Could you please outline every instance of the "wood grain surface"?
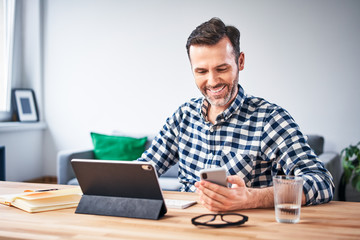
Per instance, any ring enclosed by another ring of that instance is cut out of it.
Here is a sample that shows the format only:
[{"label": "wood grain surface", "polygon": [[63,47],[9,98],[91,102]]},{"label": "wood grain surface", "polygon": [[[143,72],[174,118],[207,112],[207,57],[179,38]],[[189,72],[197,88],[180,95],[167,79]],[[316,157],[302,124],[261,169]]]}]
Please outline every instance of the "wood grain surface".
[{"label": "wood grain surface", "polygon": [[[75,208],[64,209],[39,213],[28,213],[21,210],[3,205],[0,206],[0,239],[105,239],[222,239],[346,239],[360,239],[360,203],[350,202],[334,202],[322,205],[302,207],[300,223],[294,224],[276,223],[274,209],[261,209],[243,210],[237,212],[249,216],[249,221],[241,226],[216,229],[204,227],[197,227],[191,224],[191,218],[201,214],[211,213],[200,204],[195,205],[186,209],[168,209],[168,213],[159,220],[150,220],[92,215],[75,214]],[[74,186],[46,184],[41,184],[0,181],[0,194],[18,193],[27,189],[66,188]],[[192,199],[197,200],[197,195],[193,193],[164,192],[164,197],[171,199]]]}]

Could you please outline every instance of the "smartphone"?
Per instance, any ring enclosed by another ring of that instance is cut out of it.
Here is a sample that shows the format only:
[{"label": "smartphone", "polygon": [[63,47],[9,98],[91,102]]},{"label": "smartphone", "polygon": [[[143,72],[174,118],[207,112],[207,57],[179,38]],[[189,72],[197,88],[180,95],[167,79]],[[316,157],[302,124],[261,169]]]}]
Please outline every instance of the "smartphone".
[{"label": "smartphone", "polygon": [[226,172],[227,171],[223,168],[209,168],[211,169],[206,169],[200,170],[200,178],[201,180],[205,180],[222,186],[227,187],[228,187]]}]

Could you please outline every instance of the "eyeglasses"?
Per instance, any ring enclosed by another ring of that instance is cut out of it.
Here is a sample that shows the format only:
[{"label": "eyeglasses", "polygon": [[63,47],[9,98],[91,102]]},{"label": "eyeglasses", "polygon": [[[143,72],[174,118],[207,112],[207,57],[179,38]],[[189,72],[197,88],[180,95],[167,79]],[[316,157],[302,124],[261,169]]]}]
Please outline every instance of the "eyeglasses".
[{"label": "eyeglasses", "polygon": [[191,219],[192,224],[196,225],[213,227],[218,228],[230,226],[235,226],[243,224],[247,221],[248,221],[248,217],[244,215],[235,213],[227,213],[223,214],[208,214],[200,215]]}]

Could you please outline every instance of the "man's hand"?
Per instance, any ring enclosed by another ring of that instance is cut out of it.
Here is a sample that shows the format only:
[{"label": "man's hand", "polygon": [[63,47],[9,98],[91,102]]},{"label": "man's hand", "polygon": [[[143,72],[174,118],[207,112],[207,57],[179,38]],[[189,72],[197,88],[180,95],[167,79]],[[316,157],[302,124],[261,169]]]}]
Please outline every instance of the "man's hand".
[{"label": "man's hand", "polygon": [[222,211],[240,210],[241,209],[258,208],[273,207],[274,205],[273,187],[263,188],[261,189],[247,188],[244,181],[237,175],[227,176],[227,181],[232,184],[232,188],[226,188],[222,186],[206,181],[195,182],[195,187],[197,187],[197,193],[199,193],[200,202],[207,208],[211,211],[217,212]]}]

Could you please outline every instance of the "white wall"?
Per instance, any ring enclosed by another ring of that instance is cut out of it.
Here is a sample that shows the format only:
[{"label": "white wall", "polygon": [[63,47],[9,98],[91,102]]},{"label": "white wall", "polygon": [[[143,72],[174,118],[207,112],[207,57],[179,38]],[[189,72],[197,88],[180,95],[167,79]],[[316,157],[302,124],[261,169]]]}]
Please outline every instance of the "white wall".
[{"label": "white wall", "polygon": [[[41,7],[40,0],[33,0],[29,1],[21,0],[16,1],[17,7],[15,38],[14,47],[15,45],[14,57],[13,86],[20,88],[32,88],[35,92],[38,105],[40,108],[40,117],[42,118],[43,111],[42,104],[42,88],[41,39],[40,19],[41,15]],[[44,124],[24,124],[20,126],[16,124],[0,123],[0,145],[5,145],[6,165],[6,180],[13,181],[22,181],[37,178],[44,175],[44,172],[50,172],[44,169],[43,156]]]},{"label": "white wall", "polygon": [[156,133],[169,115],[173,113],[182,102],[200,95],[193,81],[185,49],[186,38],[196,26],[214,16],[220,17],[225,23],[237,26],[241,32],[241,48],[246,57],[245,69],[240,75],[240,82],[249,94],[263,97],[286,108],[300,125],[304,133],[317,133],[325,136],[327,149],[338,151],[349,144],[360,140],[359,81],[360,71],[358,65],[360,61],[360,1],[318,1],[208,1],[162,1],[74,0],[44,0],[44,51],[44,117],[48,125],[44,147],[44,174],[55,174],[57,150],[91,146],[90,131],[110,132],[114,129],[134,133]]},{"label": "white wall", "polygon": [[6,160],[5,169],[6,170],[5,175],[7,181],[21,181],[33,179],[42,176],[44,171],[43,167],[42,156],[43,130],[40,128],[30,129],[26,129],[15,127],[18,130],[12,130],[8,131],[3,128],[0,128],[0,145],[5,145],[5,156]]}]

